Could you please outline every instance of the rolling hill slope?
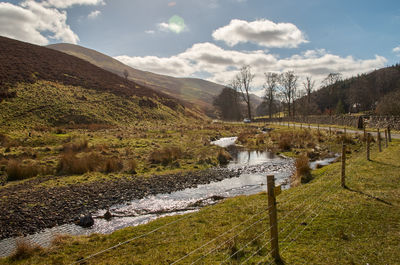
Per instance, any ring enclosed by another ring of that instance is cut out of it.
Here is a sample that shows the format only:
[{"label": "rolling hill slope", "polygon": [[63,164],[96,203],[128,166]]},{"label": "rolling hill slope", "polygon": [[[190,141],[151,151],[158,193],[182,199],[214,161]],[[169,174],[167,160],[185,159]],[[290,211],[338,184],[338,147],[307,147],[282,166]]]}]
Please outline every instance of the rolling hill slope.
[{"label": "rolling hill slope", "polygon": [[[142,85],[149,86],[157,90],[184,101],[188,103],[192,106],[194,105],[199,107],[203,111],[210,116],[214,116],[215,109],[212,103],[215,97],[220,94],[224,86],[215,83],[200,79],[192,78],[177,78],[153,73],[132,68],[111,57],[91,49],[71,44],[55,44],[47,46],[47,47],[70,54],[85,60],[106,70],[117,74],[124,77],[124,71],[128,71],[128,79],[132,80]],[[261,103],[261,99],[256,96],[252,97],[254,106],[256,106]]]},{"label": "rolling hill slope", "polygon": [[187,119],[187,115],[199,117],[194,112],[180,104],[176,99],[148,87],[123,78],[76,57],[51,49],[14,40],[0,36],[0,124],[8,126],[18,125],[28,127],[34,125],[62,125],[71,123],[86,124],[100,123],[105,124],[124,124],[140,120],[166,120]]}]

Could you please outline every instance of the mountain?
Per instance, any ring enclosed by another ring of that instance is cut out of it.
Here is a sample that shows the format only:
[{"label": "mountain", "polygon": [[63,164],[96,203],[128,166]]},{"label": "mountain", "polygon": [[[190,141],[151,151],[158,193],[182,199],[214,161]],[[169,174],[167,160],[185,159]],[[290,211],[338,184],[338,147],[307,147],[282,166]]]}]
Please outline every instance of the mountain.
[{"label": "mountain", "polygon": [[123,78],[76,57],[48,48],[22,42],[0,36],[0,122],[4,125],[19,125],[23,126],[42,125],[63,125],[72,123],[85,124],[99,123],[104,124],[124,124],[140,120],[175,120],[189,117],[199,117],[196,113],[185,107],[175,99],[151,88]]},{"label": "mountain", "polygon": [[[182,100],[191,106],[197,106],[208,115],[212,117],[215,115],[215,108],[212,104],[216,96],[220,94],[224,86],[215,83],[200,79],[192,78],[177,78],[153,73],[132,68],[111,57],[91,49],[76,45],[63,43],[61,44],[55,44],[47,46],[48,47],[80,58],[106,70],[117,74],[123,77],[126,70],[128,74],[128,79],[135,81],[139,84],[152,87],[156,90]],[[261,103],[261,99],[256,96],[252,97],[255,106]]]}]

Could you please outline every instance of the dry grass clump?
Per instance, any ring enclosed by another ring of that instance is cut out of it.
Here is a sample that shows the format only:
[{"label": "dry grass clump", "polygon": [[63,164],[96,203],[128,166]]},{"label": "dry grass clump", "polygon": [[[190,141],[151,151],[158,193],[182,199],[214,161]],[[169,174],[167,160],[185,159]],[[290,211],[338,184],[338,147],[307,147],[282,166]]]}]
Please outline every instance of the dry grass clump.
[{"label": "dry grass clump", "polygon": [[7,176],[9,181],[21,180],[37,176],[40,172],[40,167],[36,164],[38,163],[30,162],[26,164],[25,165],[22,161],[11,159],[13,160],[9,160],[6,169]]},{"label": "dry grass clump", "polygon": [[58,165],[57,170],[58,174],[84,174],[84,173],[97,170],[101,164],[102,160],[101,156],[95,153],[86,154],[82,156],[78,157],[76,153],[72,152],[68,152],[61,155]]},{"label": "dry grass clump", "polygon": [[232,158],[230,154],[224,149],[220,149],[218,153],[217,158],[219,162],[221,165],[225,165],[229,163],[230,160],[232,160]]},{"label": "dry grass clump", "polygon": [[290,151],[292,147],[293,134],[289,132],[283,132],[279,135],[278,142],[278,147],[283,151]]},{"label": "dry grass clump", "polygon": [[154,164],[158,164],[167,165],[178,159],[182,157],[183,153],[180,147],[163,147],[163,148],[155,150],[149,155],[149,161]]},{"label": "dry grass clump", "polygon": [[86,139],[79,139],[72,142],[67,143],[63,145],[63,149],[62,150],[67,153],[71,152],[75,152],[87,151],[88,149],[88,140]]},{"label": "dry grass clump", "polygon": [[44,250],[43,249],[43,248],[36,244],[33,244],[24,239],[17,239],[16,242],[16,249],[12,255],[11,254],[10,259],[16,261],[26,259],[32,256],[36,253]]},{"label": "dry grass clump", "polygon": [[298,186],[301,182],[302,184],[307,183],[312,180],[311,169],[309,165],[309,160],[307,156],[308,155],[303,154],[297,158],[295,163],[296,169],[294,176],[292,176],[292,186]]},{"label": "dry grass clump", "polygon": [[131,159],[127,161],[127,172],[132,174],[136,174],[137,173],[136,171],[138,167],[138,163],[135,159]]},{"label": "dry grass clump", "polygon": [[104,167],[103,171],[106,173],[109,173],[121,171],[123,168],[123,164],[119,159],[115,157],[111,157],[104,160]]},{"label": "dry grass clump", "polygon": [[51,245],[54,246],[60,246],[65,243],[69,241],[72,237],[68,235],[58,234],[56,235],[52,238]]}]

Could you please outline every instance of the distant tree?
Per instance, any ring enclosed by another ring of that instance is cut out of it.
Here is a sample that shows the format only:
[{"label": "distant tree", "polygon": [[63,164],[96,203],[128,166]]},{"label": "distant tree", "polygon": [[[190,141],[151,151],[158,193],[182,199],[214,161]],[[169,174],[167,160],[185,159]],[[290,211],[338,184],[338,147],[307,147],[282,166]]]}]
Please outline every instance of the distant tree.
[{"label": "distant tree", "polygon": [[309,115],[310,115],[311,111],[311,94],[313,91],[315,85],[315,81],[313,81],[311,77],[307,76],[305,82],[303,82],[303,86],[305,90],[307,98],[306,110],[306,114]]},{"label": "distant tree", "polygon": [[345,110],[342,100],[339,100],[336,106],[335,112],[337,113],[335,114],[344,114],[345,112]]},{"label": "distant tree", "polygon": [[400,90],[398,90],[388,94],[381,98],[377,105],[376,109],[376,113],[380,115],[400,115]]},{"label": "distant tree", "polygon": [[245,65],[244,67],[243,65],[236,77],[237,83],[243,99],[247,106],[248,117],[251,121],[252,120],[251,109],[250,94],[252,80],[253,80],[255,75],[251,73],[251,66],[249,65]]},{"label": "distant tree", "polygon": [[123,73],[124,76],[127,81],[128,79],[129,73],[127,69],[125,69]]},{"label": "distant tree", "polygon": [[325,86],[329,86],[334,84],[342,80],[342,74],[340,73],[330,73],[322,82],[323,85]]},{"label": "distant tree", "polygon": [[265,77],[265,82],[263,86],[263,87],[265,91],[265,100],[268,106],[268,110],[269,118],[272,118],[273,108],[274,103],[275,99],[275,96],[277,92],[279,81],[279,74],[270,72],[266,73],[264,73]]},{"label": "distant tree", "polygon": [[213,103],[214,106],[217,107],[220,113],[223,120],[240,120],[242,117],[241,105],[239,101],[238,100],[238,95],[239,93],[233,89],[229,87],[225,87],[221,92],[215,99]]},{"label": "distant tree", "polygon": [[291,108],[297,87],[297,81],[298,77],[295,75],[294,71],[288,71],[281,74],[280,75],[280,90],[283,96],[283,97],[288,109],[288,116],[293,116],[294,114],[292,109]]}]

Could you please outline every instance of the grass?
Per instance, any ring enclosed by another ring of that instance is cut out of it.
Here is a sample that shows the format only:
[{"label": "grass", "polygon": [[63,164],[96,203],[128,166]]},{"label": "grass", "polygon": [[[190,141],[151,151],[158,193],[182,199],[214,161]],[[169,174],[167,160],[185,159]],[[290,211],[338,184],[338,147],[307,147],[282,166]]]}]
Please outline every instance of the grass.
[{"label": "grass", "polygon": [[[374,150],[371,161],[366,161],[363,149],[354,144],[348,163],[346,183],[349,189],[340,189],[340,162],[312,171],[313,179],[310,183],[284,191],[277,198],[281,257],[289,264],[398,264],[400,249],[400,185],[400,141],[395,141],[380,154]],[[123,229],[109,235],[97,235],[67,238],[60,243],[27,259],[18,262],[9,258],[0,260],[0,264],[68,264],[101,250],[166,225],[164,228],[88,260],[86,264],[164,264],[173,262],[207,243],[204,247],[185,258],[180,264],[188,264],[201,257],[200,264],[217,264],[226,259],[229,264],[239,264],[249,258],[248,265],[268,260],[269,245],[263,246],[269,241],[269,232],[262,234],[269,227],[267,211],[267,197],[265,193],[255,195],[236,197],[187,215],[162,218],[141,226]],[[252,224],[251,229],[246,229]],[[204,257],[207,252],[212,252]],[[257,254],[251,257],[257,250]]]}]

